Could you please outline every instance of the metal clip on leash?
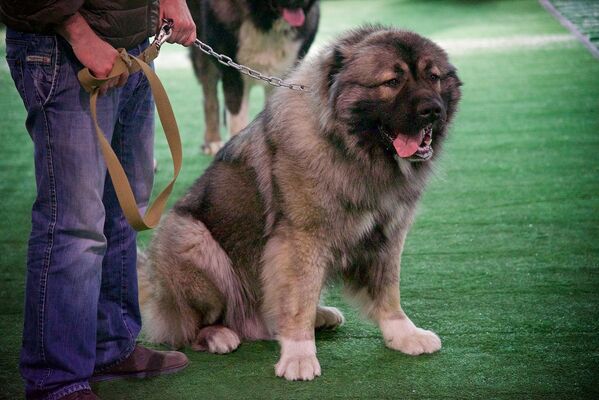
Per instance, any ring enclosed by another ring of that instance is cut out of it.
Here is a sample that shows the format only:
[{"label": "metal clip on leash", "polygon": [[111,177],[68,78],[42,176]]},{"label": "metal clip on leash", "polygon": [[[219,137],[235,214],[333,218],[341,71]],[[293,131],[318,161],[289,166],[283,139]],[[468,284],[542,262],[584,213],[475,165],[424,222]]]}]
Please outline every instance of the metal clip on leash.
[{"label": "metal clip on leash", "polygon": [[158,34],[155,38],[153,43],[156,47],[157,50],[159,50],[166,40],[171,36],[174,25],[173,19],[167,18],[162,18],[163,24]]}]

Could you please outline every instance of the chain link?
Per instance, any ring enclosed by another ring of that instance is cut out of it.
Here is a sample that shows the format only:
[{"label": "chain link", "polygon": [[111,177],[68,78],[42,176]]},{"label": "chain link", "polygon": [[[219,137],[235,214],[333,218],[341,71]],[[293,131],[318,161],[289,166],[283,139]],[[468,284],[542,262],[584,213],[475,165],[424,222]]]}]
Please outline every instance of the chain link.
[{"label": "chain link", "polygon": [[232,58],[226,55],[215,52],[212,47],[204,43],[197,38],[193,45],[199,49],[204,53],[217,59],[218,62],[222,64],[233,68],[246,75],[256,79],[261,80],[275,87],[282,87],[298,91],[308,91],[309,87],[301,84],[291,83],[283,81],[281,78],[264,75],[260,72],[246,66],[237,63],[232,60]]}]

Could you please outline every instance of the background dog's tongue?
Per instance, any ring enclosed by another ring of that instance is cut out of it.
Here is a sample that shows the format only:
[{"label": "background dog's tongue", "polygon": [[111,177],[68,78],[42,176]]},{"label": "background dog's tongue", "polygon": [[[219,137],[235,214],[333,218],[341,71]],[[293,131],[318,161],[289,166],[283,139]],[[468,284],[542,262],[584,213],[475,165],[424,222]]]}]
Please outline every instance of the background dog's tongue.
[{"label": "background dog's tongue", "polygon": [[398,155],[403,158],[411,156],[416,153],[419,147],[421,140],[419,137],[412,137],[405,135],[400,134],[393,140],[393,144]]},{"label": "background dog's tongue", "polygon": [[299,27],[303,25],[305,20],[305,14],[301,8],[296,9],[292,9],[284,8],[283,11],[283,17],[291,26],[295,27]]}]

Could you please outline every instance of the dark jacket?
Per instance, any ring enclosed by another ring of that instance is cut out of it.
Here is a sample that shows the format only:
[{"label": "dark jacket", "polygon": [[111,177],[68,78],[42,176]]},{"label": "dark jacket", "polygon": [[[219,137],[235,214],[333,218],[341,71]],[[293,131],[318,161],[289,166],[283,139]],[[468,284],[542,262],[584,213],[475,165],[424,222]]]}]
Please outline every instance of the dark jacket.
[{"label": "dark jacket", "polygon": [[48,33],[54,33],[55,28],[70,16],[78,11],[87,21],[93,30],[103,39],[115,47],[121,47],[128,48],[138,44],[148,37],[155,34],[159,17],[159,0],[129,0],[125,1],[113,0],[0,0],[0,20],[13,29],[25,32]]}]

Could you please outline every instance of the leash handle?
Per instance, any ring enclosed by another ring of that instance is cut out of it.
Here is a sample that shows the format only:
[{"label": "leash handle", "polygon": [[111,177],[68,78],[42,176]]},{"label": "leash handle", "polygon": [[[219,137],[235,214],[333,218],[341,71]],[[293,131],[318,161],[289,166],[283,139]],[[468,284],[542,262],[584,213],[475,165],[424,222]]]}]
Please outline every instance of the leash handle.
[{"label": "leash handle", "polygon": [[[178,128],[170,102],[163,86],[154,71],[147,63],[158,56],[160,46],[169,36],[171,32],[166,32],[165,36],[157,37],[151,45],[138,57],[130,55],[123,49],[119,49],[119,56],[108,78],[95,78],[86,67],[78,72],[78,78],[82,87],[90,94],[90,110],[96,133],[119,203],[128,222],[135,230],[140,231],[153,228],[159,223],[162,214],[180,171],[182,163],[182,147]],[[141,70],[149,82],[159,116],[172,156],[174,172],[171,180],[148,207],[143,218],[140,214],[130,183],[122,166],[99,125],[97,119],[96,105],[100,87],[108,80],[118,76],[125,72],[131,74]],[[172,29],[172,23],[168,29]]]}]

